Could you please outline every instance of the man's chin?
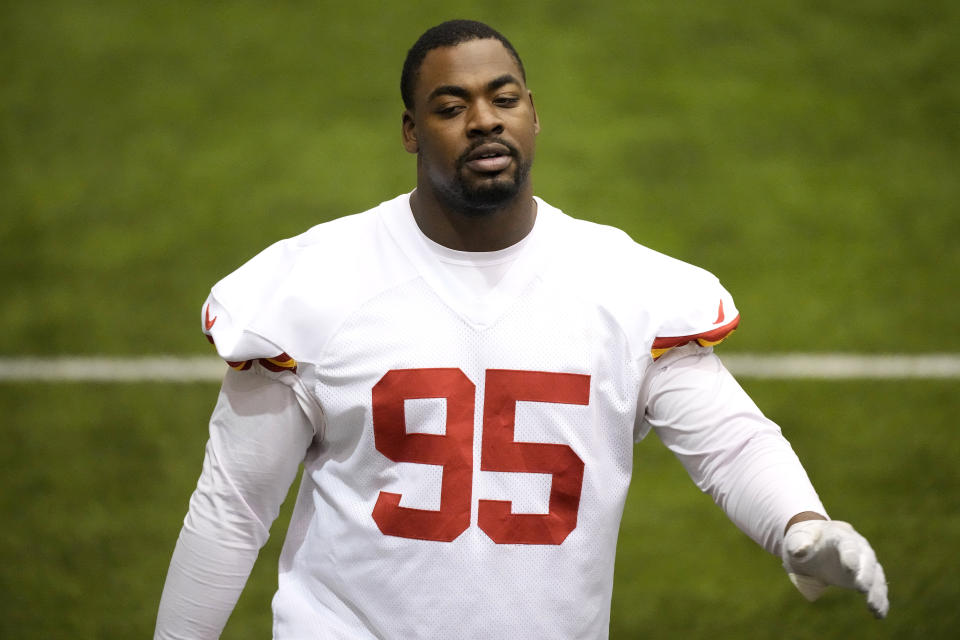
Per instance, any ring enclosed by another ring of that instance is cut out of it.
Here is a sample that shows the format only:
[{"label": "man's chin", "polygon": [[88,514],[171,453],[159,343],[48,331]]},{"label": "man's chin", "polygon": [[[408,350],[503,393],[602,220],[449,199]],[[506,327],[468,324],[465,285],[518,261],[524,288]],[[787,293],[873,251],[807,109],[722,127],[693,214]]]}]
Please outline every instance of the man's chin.
[{"label": "man's chin", "polygon": [[519,186],[511,181],[509,183],[488,185],[483,185],[482,187],[466,189],[461,192],[463,205],[469,212],[484,213],[498,209],[510,203],[519,193]]},{"label": "man's chin", "polygon": [[468,208],[480,211],[494,210],[508,204],[519,194],[521,185],[520,176],[515,172],[502,171],[496,174],[478,176],[471,180],[461,179],[459,186],[459,194],[463,202]]}]

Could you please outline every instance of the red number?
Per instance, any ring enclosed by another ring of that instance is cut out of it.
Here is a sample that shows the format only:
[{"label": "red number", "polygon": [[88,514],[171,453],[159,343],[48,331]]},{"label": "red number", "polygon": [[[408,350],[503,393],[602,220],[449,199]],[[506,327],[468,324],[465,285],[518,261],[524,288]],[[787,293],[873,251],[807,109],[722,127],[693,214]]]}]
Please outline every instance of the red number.
[{"label": "red number", "polygon": [[[372,516],[383,534],[426,540],[453,541],[470,526],[473,463],[472,456],[475,386],[459,368],[390,370],[373,388],[373,422],[375,447],[392,461],[442,465],[441,504],[438,511],[399,507],[401,494],[380,491]],[[548,514],[513,514],[510,500],[478,500],[478,526],[497,544],[561,544],[576,527],[585,465],[572,448],[563,444],[514,442],[517,401],[527,401],[581,405],[589,405],[590,375],[507,370],[487,370],[481,449],[481,470],[488,471],[550,474],[552,478]],[[405,399],[444,398],[447,403],[446,435],[406,433]]]},{"label": "red number", "polygon": [[481,454],[481,471],[544,473],[552,474],[548,514],[511,514],[512,502],[499,500],[479,500],[478,525],[494,542],[518,544],[560,544],[576,526],[582,486],[584,463],[568,445],[560,444],[514,442],[516,401],[529,401],[585,405],[589,403],[590,379],[588,375],[506,370],[487,370]]},{"label": "red number", "polygon": [[[372,414],[376,448],[390,460],[443,466],[440,511],[399,507],[401,494],[380,491],[372,516],[383,534],[426,540],[452,541],[470,526],[474,406],[475,402],[475,386],[460,369],[409,369],[390,371],[373,387]],[[405,399],[446,398],[446,435],[407,433],[404,408]]]}]

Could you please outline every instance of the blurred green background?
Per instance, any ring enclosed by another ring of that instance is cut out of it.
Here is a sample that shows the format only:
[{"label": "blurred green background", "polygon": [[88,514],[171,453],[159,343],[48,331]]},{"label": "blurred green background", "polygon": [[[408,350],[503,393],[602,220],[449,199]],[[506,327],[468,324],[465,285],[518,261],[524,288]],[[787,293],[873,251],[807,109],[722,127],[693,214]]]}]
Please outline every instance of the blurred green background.
[{"label": "blurred green background", "polygon": [[[957,2],[748,0],[743,1],[329,3],[325,2],[0,2],[0,356],[210,354],[198,330],[199,306],[211,285],[268,244],[319,222],[366,209],[413,187],[415,163],[400,147],[399,71],[405,51],[425,28],[450,17],[473,17],[503,30],[522,54],[542,122],[535,173],[536,193],[573,215],[620,226],[644,244],[712,270],[735,296],[745,322],[725,351],[958,352],[960,245],[960,6]],[[888,621],[872,621],[856,594],[832,593],[810,606],[789,585],[778,566],[724,520],[653,438],[638,447],[633,487],[621,534],[611,633],[614,638],[738,637],[751,638],[950,638],[960,622],[956,550],[960,543],[960,488],[957,381],[815,382],[744,380],[745,387],[793,441],[834,517],[851,520],[871,539],[887,569],[893,605]],[[198,472],[217,384],[49,384],[0,382],[3,446],[0,450],[0,638],[129,638],[150,636],[167,563]],[[267,638],[283,519],[276,526],[224,638]]]}]

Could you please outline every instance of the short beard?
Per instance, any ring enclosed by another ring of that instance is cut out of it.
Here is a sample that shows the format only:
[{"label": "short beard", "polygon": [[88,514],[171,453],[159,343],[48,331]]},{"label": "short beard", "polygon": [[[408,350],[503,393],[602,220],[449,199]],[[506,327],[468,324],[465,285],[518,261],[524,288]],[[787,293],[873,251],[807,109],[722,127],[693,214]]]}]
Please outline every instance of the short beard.
[{"label": "short beard", "polygon": [[[471,216],[482,216],[502,208],[516,198],[529,176],[532,163],[523,161],[515,147],[499,139],[487,140],[475,142],[458,160],[454,182],[441,188],[438,192],[447,206]],[[464,178],[465,167],[469,156],[476,147],[489,142],[495,142],[507,146],[516,163],[508,181],[498,181],[493,184],[479,186],[469,184]]]}]

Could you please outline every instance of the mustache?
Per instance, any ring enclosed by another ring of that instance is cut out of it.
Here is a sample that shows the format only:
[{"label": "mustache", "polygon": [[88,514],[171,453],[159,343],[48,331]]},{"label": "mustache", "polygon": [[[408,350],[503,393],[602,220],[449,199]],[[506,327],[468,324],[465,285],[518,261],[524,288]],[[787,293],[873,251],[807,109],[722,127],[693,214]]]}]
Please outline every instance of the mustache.
[{"label": "mustache", "polygon": [[511,156],[515,157],[519,157],[519,153],[516,147],[502,138],[496,137],[491,137],[476,140],[470,145],[458,159],[457,164],[458,168],[462,168],[466,163],[470,155],[478,148],[484,145],[493,143],[502,145],[508,149]]}]

